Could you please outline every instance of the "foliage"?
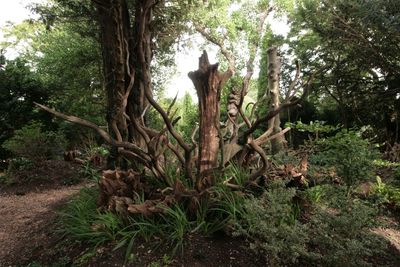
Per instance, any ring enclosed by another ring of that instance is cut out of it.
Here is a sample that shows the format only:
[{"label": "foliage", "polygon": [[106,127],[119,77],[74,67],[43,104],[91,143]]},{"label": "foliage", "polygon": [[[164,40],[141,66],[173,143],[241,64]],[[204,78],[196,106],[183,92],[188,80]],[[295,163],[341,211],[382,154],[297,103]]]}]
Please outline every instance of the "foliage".
[{"label": "foliage", "polygon": [[6,141],[3,145],[3,147],[12,152],[16,156],[25,158],[34,162],[38,162],[43,160],[55,158],[61,154],[65,145],[65,141],[62,134],[49,131],[43,131],[43,124],[35,122],[31,122],[31,123],[25,126],[18,130],[16,130],[14,136]]},{"label": "foliage", "polygon": [[98,146],[93,139],[89,139],[85,145],[85,148],[82,155],[85,159],[81,166],[79,173],[84,177],[90,180],[99,181],[101,177],[100,172],[101,166],[103,162],[110,153],[108,149],[104,146]]},{"label": "foliage", "polygon": [[245,216],[238,222],[236,234],[243,235],[252,240],[251,248],[258,253],[265,256],[271,266],[278,266],[297,263],[300,256],[306,253],[306,243],[309,241],[306,233],[306,227],[300,223],[296,207],[293,202],[293,198],[296,194],[295,189],[286,189],[283,183],[272,184],[270,189],[263,194],[260,198],[247,200],[244,204]]},{"label": "foliage", "polygon": [[372,125],[374,132],[380,140],[397,141],[398,131],[395,126],[398,122],[397,114],[400,107],[395,93],[386,93],[398,87],[399,75],[399,53],[398,41],[393,41],[399,39],[399,1],[388,1],[378,0],[368,1],[328,0],[322,1],[298,0],[296,11],[291,14],[292,27],[288,42],[293,51],[306,68],[318,67],[324,65],[329,66],[329,71],[325,74],[316,76],[314,91],[318,96],[315,104],[330,123],[341,123],[346,127]]},{"label": "foliage", "polygon": [[179,115],[182,119],[178,122],[178,128],[182,133],[186,141],[190,142],[191,135],[196,126],[198,117],[198,109],[197,105],[193,102],[193,100],[191,96],[188,92],[186,92],[183,98],[178,104],[176,108],[179,110]]},{"label": "foliage", "polygon": [[85,188],[81,190],[78,196],[71,200],[65,208],[60,214],[60,221],[62,225],[61,233],[78,240],[89,243],[95,246],[102,244],[107,241],[114,241],[117,239],[118,231],[123,228],[123,220],[116,214],[109,212],[102,213],[97,210],[96,200],[98,195],[98,189],[94,187],[92,188]]},{"label": "foliage", "polygon": [[389,205],[395,208],[395,209],[399,209],[400,207],[400,188],[382,182],[382,180],[378,175],[376,178],[376,183],[373,185],[372,190],[372,196],[375,200],[377,204],[382,205]]},{"label": "foliage", "polygon": [[[22,84],[20,90],[26,90],[23,101],[19,101],[19,105],[28,108],[31,113],[33,106],[33,101],[43,104],[51,103],[56,109],[88,119],[98,124],[105,124],[104,107],[104,93],[102,89],[101,56],[100,49],[95,34],[93,20],[85,20],[85,22],[65,19],[65,14],[58,14],[66,11],[71,16],[71,10],[64,9],[53,0],[50,5],[44,4],[40,7],[34,7],[35,11],[40,13],[42,22],[32,20],[9,26],[6,30],[6,41],[3,45],[10,48],[17,49],[25,68],[24,73],[27,77],[23,79],[17,76]],[[59,124],[70,142],[81,143],[80,138],[87,132],[69,123],[63,122]],[[85,13],[91,5],[87,2],[81,5],[74,3],[80,7],[79,12]],[[26,86],[22,81],[32,79],[35,83],[31,82],[30,86]],[[48,114],[39,112],[40,115],[48,120]],[[66,6],[71,5],[73,1],[63,1]],[[27,114],[28,119],[33,115]],[[23,125],[16,125],[16,129]]]},{"label": "foliage", "polygon": [[305,198],[310,202],[315,204],[319,203],[324,196],[325,194],[325,186],[321,185],[317,185],[307,189],[305,192]]},{"label": "foliage", "polygon": [[[258,61],[257,44],[262,41],[258,99],[264,103],[267,70],[266,51],[271,44],[281,45],[286,42],[292,47],[282,50],[284,68],[282,72],[283,84],[288,84],[294,70],[287,66],[291,55],[300,57],[305,77],[320,66],[328,66],[329,71],[315,76],[315,81],[311,86],[315,93],[307,103],[312,107],[306,120],[317,119],[308,125],[298,122],[292,125],[300,132],[308,132],[316,153],[309,159],[313,166],[333,168],[348,187],[372,176],[375,154],[368,140],[362,139],[359,133],[352,131],[341,131],[329,138],[339,128],[323,124],[322,119],[338,123],[338,110],[344,127],[372,122],[377,133],[386,129],[396,133],[393,138],[398,139],[398,123],[397,112],[400,106],[396,95],[399,76],[397,4],[380,0],[364,1],[327,0],[323,1],[243,1],[213,0],[195,3],[195,1],[161,1],[153,11],[151,52],[157,62],[151,62],[152,74],[159,75],[152,87],[162,88],[169,74],[164,68],[173,64],[171,56],[174,42],[184,30],[201,30],[210,43],[228,49],[222,54],[230,54],[236,61],[236,73],[223,90],[225,94],[230,89],[239,89],[243,80],[239,73],[246,69],[250,75],[257,67],[245,62]],[[253,249],[266,257],[271,265],[287,265],[307,261],[316,265],[338,265],[367,264],[366,259],[385,246],[368,232],[375,211],[357,199],[350,199],[351,195],[341,186],[318,185],[304,190],[303,194],[278,182],[266,185],[266,192],[260,185],[261,197],[244,189],[251,169],[230,164],[216,186],[207,189],[207,198],[201,199],[195,212],[184,202],[165,207],[162,213],[152,216],[117,214],[98,210],[96,206],[97,188],[84,189],[61,214],[63,233],[95,246],[111,241],[118,248],[126,246],[126,260],[130,259],[133,246],[138,242],[147,241],[167,242],[175,252],[182,251],[187,234],[198,233],[209,235],[222,230],[244,236],[250,240]],[[9,62],[4,70],[0,70],[0,102],[5,112],[10,108],[10,114],[0,116],[0,128],[9,134],[39,114],[31,111],[33,101],[50,103],[60,111],[84,117],[99,125],[104,123],[104,87],[100,64],[100,46],[96,41],[94,19],[89,19],[95,14],[90,1],[69,1],[59,0],[51,7],[37,7],[45,26],[26,22],[11,30],[19,41],[29,40],[30,47],[25,56],[32,68],[24,61]],[[9,165],[16,171],[31,167],[30,163],[53,157],[58,154],[62,142],[60,134],[42,131],[43,125],[32,123],[18,131],[4,146],[20,157]],[[190,143],[198,115],[196,105],[187,93],[183,99],[178,101],[167,116],[181,119],[173,126],[181,132],[186,142]],[[284,10],[290,11],[293,33],[288,39],[273,35],[268,26],[262,31],[257,30],[261,11],[271,12],[272,8],[278,13]],[[149,184],[163,188],[172,186],[180,177],[167,151],[159,155],[160,163],[166,165],[165,172],[168,178],[161,182],[149,179]],[[373,190],[379,204],[398,204],[400,200],[398,189],[378,181]],[[150,108],[150,113],[145,117],[146,125],[159,131],[165,127],[159,115]],[[80,170],[84,176],[99,180],[98,171],[87,161]],[[62,123],[60,128],[72,139],[82,135],[67,123]],[[292,161],[291,155],[283,153],[272,158],[273,163],[284,164]],[[90,147],[85,154],[106,156],[109,151],[97,146]],[[163,99],[161,89],[157,97],[166,109],[173,100]],[[145,202],[144,195],[135,195],[135,204]],[[84,20],[83,26],[73,20],[73,14]],[[193,188],[192,180],[184,179],[185,186]],[[228,182],[238,187],[237,192],[226,186]],[[266,114],[261,104],[256,116]],[[145,129],[159,145],[153,131]],[[221,61],[223,70],[228,63],[226,58]],[[311,204],[311,209],[302,205],[301,201]],[[258,83],[252,78],[249,89]],[[129,98],[128,105],[134,105],[135,99]],[[177,143],[166,133],[172,145]],[[130,8],[140,2],[130,1]],[[28,35],[24,37],[23,29],[27,29]],[[371,109],[371,116],[363,116]],[[67,14],[67,23],[62,19]],[[134,61],[137,55],[131,55]]]},{"label": "foliage", "polygon": [[45,86],[38,75],[32,71],[28,65],[27,61],[20,58],[18,58],[12,61],[7,61],[5,68],[0,70],[0,155],[0,159],[6,159],[10,155],[1,145],[4,141],[12,136],[15,129],[19,129],[32,120],[39,120],[48,127],[52,126],[50,122],[50,116],[42,112],[34,112],[33,102],[44,102],[48,100],[50,93]]},{"label": "foliage", "polygon": [[313,164],[317,164],[323,166],[334,166],[338,174],[344,181],[347,186],[351,186],[355,184],[359,181],[371,178],[374,169],[373,160],[378,156],[371,145],[368,140],[363,139],[358,132],[342,130],[334,136],[327,138],[318,140],[316,144],[318,152],[310,157],[310,162]]},{"label": "foliage", "polygon": [[[178,204],[169,207],[165,207],[165,211],[159,215],[150,216],[136,215],[125,216],[108,212],[104,212],[97,209],[96,202],[98,194],[98,188],[94,187],[92,188],[85,188],[80,191],[79,195],[70,201],[66,207],[60,214],[61,232],[70,237],[92,245],[97,246],[107,242],[114,242],[116,250],[126,246],[126,252],[125,259],[128,261],[135,243],[145,241],[166,242],[173,248],[172,253],[182,252],[185,244],[185,238],[190,233],[195,233],[199,232],[203,234],[210,235],[218,231],[227,227],[229,223],[243,216],[240,212],[242,211],[243,196],[237,195],[231,192],[229,188],[222,188],[212,194],[219,194],[220,199],[212,204],[203,203],[197,213],[193,216],[189,216],[185,207]],[[137,195],[137,204],[144,201],[143,196]]]},{"label": "foliage", "polygon": [[[19,158],[14,158],[9,161],[9,164],[5,175],[4,176],[3,181],[6,185],[10,185],[18,182],[18,177],[21,172],[30,172],[34,169],[35,165],[35,163],[28,159],[21,157],[17,157]],[[30,175],[29,178],[30,180]]]},{"label": "foliage", "polygon": [[14,158],[10,160],[9,165],[7,171],[9,173],[15,173],[19,171],[30,170],[33,168],[34,168],[34,162],[31,161],[31,160],[21,157],[17,158]]},{"label": "foliage", "polygon": [[331,133],[336,131],[340,128],[337,126],[327,125],[325,122],[316,120],[317,121],[310,121],[310,123],[309,124],[305,124],[300,121],[294,122],[296,123],[290,123],[286,125],[294,128],[301,132],[307,132],[312,134],[314,135],[309,137],[310,140],[315,140],[319,139],[322,135]]},{"label": "foliage", "polygon": [[374,221],[372,218],[377,214],[375,210],[359,200],[346,199],[345,195],[341,200],[342,206],[338,209],[322,206],[315,211],[308,225],[309,247],[316,250],[304,256],[305,258],[317,266],[373,266],[369,263],[366,260],[373,255],[384,255],[386,253],[387,244],[368,230],[372,226]]},{"label": "foliage", "polygon": [[[306,266],[359,266],[372,266],[368,260],[375,255],[387,255],[387,243],[367,229],[376,226],[374,218],[378,211],[369,204],[358,199],[351,198],[343,187],[326,185],[308,189],[305,193],[298,192],[293,188],[286,188],[283,182],[274,182],[268,186],[268,190],[258,198],[251,198],[245,201],[243,217],[235,222],[235,234],[244,236],[251,241],[251,249],[265,256],[271,266],[286,266],[296,264],[306,264]],[[312,205],[304,205],[304,200]]]},{"label": "foliage", "polygon": [[93,180],[97,182],[101,179],[101,177],[97,168],[93,166],[92,165],[90,161],[85,161],[82,165],[82,166],[79,172],[83,177],[89,179],[89,180]]}]

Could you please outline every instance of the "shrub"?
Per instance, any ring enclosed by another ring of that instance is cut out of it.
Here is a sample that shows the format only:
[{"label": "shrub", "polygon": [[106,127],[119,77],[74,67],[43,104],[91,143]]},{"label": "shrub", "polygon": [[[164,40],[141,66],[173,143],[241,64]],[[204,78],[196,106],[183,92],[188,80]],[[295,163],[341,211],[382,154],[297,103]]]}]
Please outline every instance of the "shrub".
[{"label": "shrub", "polygon": [[332,137],[318,140],[316,144],[318,152],[310,158],[311,163],[329,167],[331,166],[335,167],[337,173],[344,181],[347,186],[352,186],[361,180],[365,180],[372,177],[374,168],[373,160],[377,158],[377,152],[372,147],[368,140],[363,140],[359,133],[352,131],[347,131],[343,130]]},{"label": "shrub", "polygon": [[23,157],[19,157],[21,158],[16,158],[12,159],[9,161],[9,165],[7,171],[10,175],[11,174],[21,171],[30,170],[33,168],[34,168],[34,163],[30,160]]},{"label": "shrub", "polygon": [[[16,183],[18,183],[19,177],[20,179],[19,174],[23,173],[27,173],[31,171],[34,167],[34,162],[28,159],[22,157],[20,158],[15,158],[10,160],[8,166],[7,173],[4,177],[4,182],[2,183],[9,185]],[[27,180],[29,179],[25,179],[23,180]]]},{"label": "shrub", "polygon": [[101,178],[101,176],[99,170],[99,169],[92,165],[90,161],[86,161],[81,165],[81,169],[79,170],[79,174],[83,177],[90,180],[95,180],[93,181],[99,182]]},{"label": "shrub", "polygon": [[[369,260],[377,256],[389,257],[387,253],[387,242],[374,234],[370,230],[374,225],[374,218],[377,214],[377,210],[358,199],[352,199],[345,187],[327,185],[319,186],[314,189],[309,189],[301,194],[292,188],[286,188],[282,182],[274,182],[270,187],[261,197],[245,200],[244,213],[240,220],[236,220],[236,229],[235,234],[247,237],[251,242],[251,247],[255,252],[265,256],[270,266],[295,266],[299,264],[303,266],[370,266]],[[312,207],[302,211],[300,219],[300,214],[299,195],[303,195],[308,201],[312,201]]]},{"label": "shrub", "polygon": [[61,154],[65,146],[65,140],[62,134],[57,133],[50,131],[42,131],[43,126],[41,123],[33,122],[20,129],[15,131],[14,136],[4,142],[3,147],[8,150],[12,152],[15,156],[24,158],[30,160],[34,162],[38,162],[43,160],[55,158],[56,156]]},{"label": "shrub", "polygon": [[399,209],[400,209],[400,188],[398,188],[394,186],[383,183],[380,177],[378,176],[377,175],[376,182],[372,188],[372,196],[377,204],[380,205],[389,205],[394,208]]},{"label": "shrub", "polygon": [[317,208],[308,225],[308,235],[310,238],[308,245],[312,253],[304,254],[304,259],[313,266],[374,266],[368,262],[369,257],[376,255],[382,256],[386,254],[387,243],[369,230],[373,225],[374,217],[377,213],[376,210],[358,200],[342,199],[342,205],[341,209],[337,209],[322,206]]},{"label": "shrub", "polygon": [[308,239],[306,232],[307,228],[298,221],[298,207],[293,204],[293,198],[296,194],[295,189],[288,189],[284,187],[283,183],[276,183],[271,189],[267,191],[259,198],[250,199],[245,201],[244,208],[246,213],[242,220],[238,222],[236,234],[245,236],[252,241],[251,248],[256,252],[266,256],[268,261],[271,266],[279,266],[296,263],[301,255],[306,254],[306,246]]}]

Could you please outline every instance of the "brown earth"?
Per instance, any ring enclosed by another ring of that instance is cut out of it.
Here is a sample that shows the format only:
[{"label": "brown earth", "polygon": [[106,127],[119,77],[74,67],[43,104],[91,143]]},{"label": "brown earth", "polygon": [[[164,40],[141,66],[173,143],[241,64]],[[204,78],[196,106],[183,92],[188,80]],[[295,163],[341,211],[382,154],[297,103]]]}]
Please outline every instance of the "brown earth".
[{"label": "brown earth", "polygon": [[164,244],[155,249],[154,242],[147,243],[141,242],[135,243],[128,263],[124,265],[125,249],[114,251],[115,244],[110,244],[93,249],[86,245],[69,240],[58,233],[57,216],[57,211],[74,195],[85,186],[92,186],[93,183],[82,182],[75,185],[69,185],[71,178],[75,183],[78,173],[79,165],[61,161],[49,161],[41,163],[36,169],[20,174],[16,183],[11,186],[0,186],[0,267],[11,266],[28,266],[33,263],[41,264],[36,266],[146,266],[153,264],[152,266],[205,266],[209,267],[226,266],[266,266],[259,258],[246,249],[247,244],[244,240],[228,237],[224,235],[210,238],[194,235],[187,237],[183,254],[179,254],[175,259],[170,258],[171,248]]},{"label": "brown earth", "polygon": [[0,266],[13,266],[21,262],[27,262],[35,255],[41,252],[42,248],[46,247],[49,240],[49,236],[53,234],[48,231],[54,229],[54,225],[57,215],[55,210],[68,200],[71,196],[77,193],[83,184],[73,186],[49,189],[36,192],[29,192],[23,195],[9,192],[5,194],[0,194]]},{"label": "brown earth", "polygon": [[157,263],[161,266],[208,266],[212,267],[223,266],[264,266],[266,265],[246,249],[246,242],[240,239],[236,239],[224,236],[209,238],[194,235],[188,237],[183,254],[174,259],[169,256],[172,248],[162,245],[156,249],[152,245],[138,242],[134,247],[130,262],[124,265],[125,250],[113,251],[115,244],[110,244],[93,250],[89,249],[83,244],[71,243],[57,233],[57,211],[62,205],[82,188],[84,184],[69,186],[63,186],[19,195],[9,192],[0,194],[0,266],[25,266],[32,262],[40,263],[46,266],[72,266],[73,262],[85,266],[146,266]]}]

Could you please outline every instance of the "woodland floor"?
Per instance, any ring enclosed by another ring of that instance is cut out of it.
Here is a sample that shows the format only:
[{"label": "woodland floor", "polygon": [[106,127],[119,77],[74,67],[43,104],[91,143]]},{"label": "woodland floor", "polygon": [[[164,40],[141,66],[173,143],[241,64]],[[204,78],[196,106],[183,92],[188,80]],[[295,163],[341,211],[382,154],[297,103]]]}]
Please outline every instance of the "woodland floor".
[{"label": "woodland floor", "polygon": [[[38,183],[28,185],[18,185],[10,187],[0,187],[0,267],[13,266],[74,266],[78,265],[85,266],[123,266],[125,250],[113,251],[115,244],[99,248],[95,250],[87,248],[84,244],[73,242],[60,235],[57,231],[57,213],[66,202],[82,188],[86,186],[93,186],[93,183],[82,182],[75,185],[66,185],[62,177],[73,175],[66,170],[76,171],[76,166],[69,166],[65,163],[55,162],[48,164],[53,166],[47,166],[54,179],[45,179]],[[170,248],[164,246],[154,249],[154,244],[138,243],[133,250],[133,261],[125,266],[147,266],[151,264],[159,264],[153,266],[216,266],[264,266],[266,265],[246,249],[247,244],[243,240],[220,236],[209,238],[198,236],[189,236],[183,254],[175,259],[169,258]]]},{"label": "woodland floor", "polygon": [[[57,179],[27,186],[14,186],[10,188],[0,188],[0,267],[13,266],[74,266],[78,265],[85,266],[123,266],[124,250],[113,251],[113,244],[104,247],[100,247],[95,250],[87,248],[84,244],[73,242],[61,236],[57,231],[57,211],[74,195],[84,186],[93,186],[93,184],[84,182],[74,185],[65,185],[58,172],[62,172],[66,175],[66,170],[75,171],[76,166],[59,166],[59,164],[65,165],[65,163],[56,163],[52,174]],[[133,261],[125,266],[159,266],[205,266],[209,267],[224,266],[266,266],[259,258],[247,250],[245,241],[224,236],[209,238],[198,236],[190,236],[182,256],[173,260],[168,256],[170,251],[168,247],[153,248],[152,244],[138,244],[134,247],[132,257]],[[396,249],[400,252],[400,231],[388,228],[374,229],[374,232],[388,239]]]}]

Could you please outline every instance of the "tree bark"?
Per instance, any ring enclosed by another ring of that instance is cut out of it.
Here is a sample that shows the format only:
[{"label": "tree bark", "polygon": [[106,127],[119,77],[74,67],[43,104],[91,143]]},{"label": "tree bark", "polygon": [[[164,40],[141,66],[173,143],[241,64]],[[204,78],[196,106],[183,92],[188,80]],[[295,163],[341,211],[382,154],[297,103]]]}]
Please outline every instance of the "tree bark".
[{"label": "tree bark", "polygon": [[[128,43],[132,38],[130,23],[127,5],[125,0],[112,0],[100,1],[92,0],[97,10],[98,20],[100,28],[100,42],[102,46],[103,68],[104,83],[107,99],[107,113],[106,118],[108,125],[110,131],[117,141],[128,141],[128,130],[126,116],[127,99],[131,91],[134,80],[134,74],[129,55],[131,48]],[[122,164],[118,154],[117,148],[113,146],[108,162],[108,167],[113,168]]]},{"label": "tree bark", "polygon": [[207,53],[204,51],[202,55],[199,59],[199,69],[188,74],[194,85],[197,92],[199,103],[199,141],[198,166],[198,175],[196,181],[196,189],[200,192],[214,184],[213,170],[218,167],[218,156],[220,140],[219,131],[220,133],[220,102],[221,90],[225,82],[231,77],[232,73],[233,72],[229,71],[222,73],[218,71],[218,63],[210,65]]},{"label": "tree bark", "polygon": [[127,95],[131,89],[131,84],[133,77],[132,67],[128,56],[131,49],[128,41],[132,39],[128,10],[125,0],[109,0],[100,2],[94,0],[98,13],[98,17],[101,33],[101,39],[103,62],[104,82],[107,95],[107,122],[115,135],[117,140],[121,141],[127,139],[127,122],[124,115],[126,106]]},{"label": "tree bark", "polygon": [[[152,17],[152,9],[157,1],[151,0],[136,1],[135,6],[135,20],[133,29],[131,26],[129,11],[126,0],[91,0],[97,9],[101,35],[100,40],[102,47],[104,81],[107,98],[107,120],[110,130],[117,141],[128,141],[134,143],[145,150],[147,150],[146,138],[143,134],[145,108],[148,103],[146,97],[145,90],[151,91],[151,83],[150,66],[152,58],[151,37],[150,25]],[[118,151],[114,148],[112,152],[113,158],[117,159],[114,165],[118,165]]]},{"label": "tree bark", "polygon": [[[280,105],[280,89],[279,91],[280,70],[281,64],[280,59],[277,54],[277,47],[272,47],[268,49],[268,88],[270,93],[271,99],[270,111],[275,111]],[[282,150],[286,141],[284,135],[278,137],[271,140],[271,146],[272,154],[276,154]],[[282,130],[280,126],[281,123],[280,118],[280,114],[278,113],[273,118],[268,121],[268,128],[272,130],[272,134],[277,134]]]},{"label": "tree bark", "polygon": [[[132,62],[135,69],[135,81],[132,92],[128,101],[129,109],[134,118],[138,118],[140,125],[145,125],[145,116],[144,112],[149,103],[146,97],[146,93],[152,96],[152,83],[150,65],[153,58],[152,41],[152,34],[151,23],[153,19],[153,9],[157,2],[154,0],[142,0],[140,1],[136,1],[135,12],[135,19],[133,31],[133,36],[134,44],[132,44],[133,48]],[[130,131],[133,139],[140,143],[141,146],[145,145],[144,141],[133,127]]]}]

